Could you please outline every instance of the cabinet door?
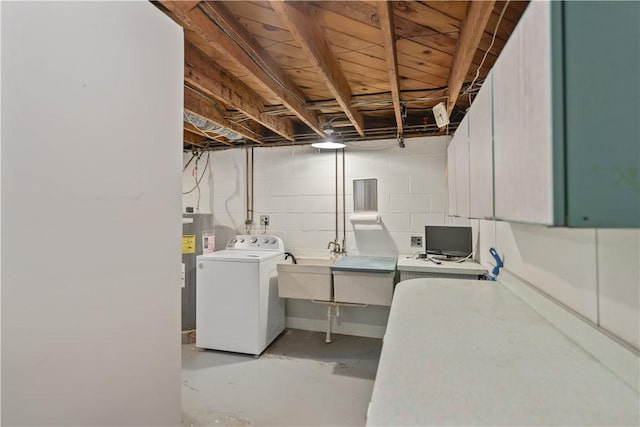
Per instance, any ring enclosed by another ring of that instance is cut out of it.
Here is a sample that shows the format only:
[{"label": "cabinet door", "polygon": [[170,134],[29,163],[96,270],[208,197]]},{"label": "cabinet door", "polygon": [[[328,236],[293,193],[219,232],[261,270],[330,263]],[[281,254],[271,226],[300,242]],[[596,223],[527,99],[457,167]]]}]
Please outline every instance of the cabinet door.
[{"label": "cabinet door", "polygon": [[553,167],[551,81],[551,38],[550,17],[551,2],[531,2],[496,63],[493,76],[495,188],[495,217],[504,220],[544,224],[554,224]]},{"label": "cabinet door", "polygon": [[456,165],[455,169],[456,173],[456,204],[457,216],[469,218],[469,147],[468,140],[469,116],[466,115],[455,132],[456,144],[455,154],[456,160]]},{"label": "cabinet door", "polygon": [[566,133],[567,225],[585,227],[640,227],[640,1],[630,2],[565,2],[564,7],[564,44]]},{"label": "cabinet door", "polygon": [[472,104],[468,114],[469,120],[469,216],[473,218],[487,219],[493,217],[493,137],[492,114],[492,74],[490,73],[485,80],[481,89]]},{"label": "cabinet door", "polygon": [[447,182],[448,198],[448,202],[447,215],[457,215],[456,196],[456,181],[455,183],[456,174],[455,137],[451,139],[447,148]]}]

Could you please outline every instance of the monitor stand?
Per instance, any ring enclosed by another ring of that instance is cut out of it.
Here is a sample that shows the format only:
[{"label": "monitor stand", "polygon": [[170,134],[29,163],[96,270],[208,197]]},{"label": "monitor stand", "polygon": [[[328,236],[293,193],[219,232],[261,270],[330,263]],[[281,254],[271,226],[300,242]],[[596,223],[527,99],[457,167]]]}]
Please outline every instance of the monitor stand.
[{"label": "monitor stand", "polygon": [[430,258],[432,258],[436,260],[445,261],[456,262],[463,261],[467,259],[467,257],[450,256],[444,255],[430,255]]}]

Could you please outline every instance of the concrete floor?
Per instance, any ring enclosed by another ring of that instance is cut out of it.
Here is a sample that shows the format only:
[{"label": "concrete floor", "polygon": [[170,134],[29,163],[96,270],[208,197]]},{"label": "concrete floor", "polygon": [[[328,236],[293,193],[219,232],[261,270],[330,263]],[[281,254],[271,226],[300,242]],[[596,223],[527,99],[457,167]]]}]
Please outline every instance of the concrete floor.
[{"label": "concrete floor", "polygon": [[365,417],[373,386],[383,340],[334,334],[332,344],[324,344],[324,333],[295,330],[286,330],[258,359],[252,356],[198,349],[192,344],[182,346],[182,413],[184,426],[359,426],[365,425]]}]

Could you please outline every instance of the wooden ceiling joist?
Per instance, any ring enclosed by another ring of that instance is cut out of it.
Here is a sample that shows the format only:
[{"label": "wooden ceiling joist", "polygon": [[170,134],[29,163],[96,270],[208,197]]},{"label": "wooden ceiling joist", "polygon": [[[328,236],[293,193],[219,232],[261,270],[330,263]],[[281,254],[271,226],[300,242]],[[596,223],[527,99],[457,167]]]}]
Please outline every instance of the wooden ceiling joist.
[{"label": "wooden ceiling joist", "polygon": [[448,96],[447,111],[450,116],[456,103],[466,76],[485,29],[490,16],[495,4],[495,0],[488,0],[486,1],[472,1],[468,2],[466,15],[461,25],[460,34],[449,75],[448,82]]},{"label": "wooden ceiling joist", "polygon": [[245,138],[255,142],[261,144],[262,140],[258,136],[235,124],[226,119],[218,109],[208,100],[190,88],[186,87],[184,91],[184,106],[185,110],[210,121]]},{"label": "wooden ceiling joist", "polygon": [[220,142],[225,145],[232,147],[236,146],[231,142],[221,135],[217,135],[208,133],[201,130],[189,122],[185,121],[183,123],[183,130],[188,133],[192,134],[196,136],[203,137],[205,142],[214,140]]},{"label": "wooden ceiling joist", "polygon": [[396,52],[393,10],[390,1],[382,1],[378,3],[378,9],[380,24],[380,28],[382,32],[390,84],[394,112],[399,136],[403,134],[403,122],[400,101],[400,94],[398,70],[397,51]]},{"label": "wooden ceiling joist", "polygon": [[268,71],[274,75],[277,80],[283,83],[300,99],[305,99],[305,94],[282,69],[276,60],[262,46],[254,35],[249,32],[231,12],[226,5],[219,1],[207,2],[207,14],[215,18],[216,22],[226,31],[239,41],[241,45],[247,48],[256,55],[259,61]]},{"label": "wooden ceiling joist", "polygon": [[289,119],[276,117],[272,115],[265,114],[264,100],[245,84],[230,74],[210,59],[201,51],[188,41],[185,45],[185,65],[184,78],[186,83],[211,97],[219,100],[240,111],[249,117],[287,139],[293,141],[294,128],[292,123]]},{"label": "wooden ceiling joist", "polygon": [[[343,137],[360,139],[393,138],[400,133],[405,137],[438,133],[436,124],[426,123],[426,112],[443,99],[450,114],[450,130],[455,128],[464,115],[463,111],[470,101],[464,91],[471,81],[484,81],[530,1],[348,0],[325,1],[264,0],[158,0],[151,3],[185,29],[185,87],[192,91],[185,94],[186,111],[205,118],[256,143],[265,145],[304,144],[317,140],[324,126],[339,127]],[[244,146],[233,134],[233,141],[212,132],[205,133],[185,122],[185,130],[193,133],[191,140],[212,149]]]},{"label": "wooden ceiling joist", "polygon": [[186,132],[204,137],[208,136],[202,131],[196,127],[192,124],[186,121],[183,121],[183,130]]},{"label": "wooden ceiling joist", "polygon": [[300,45],[318,74],[322,77],[330,91],[360,136],[364,137],[364,120],[361,112],[350,105],[352,94],[349,84],[341,69],[339,64],[323,34],[322,30],[310,13],[307,6],[304,2],[289,2],[278,0],[273,0],[269,2],[294,38]]},{"label": "wooden ceiling joist", "polygon": [[205,137],[201,136],[202,135],[195,134],[185,129],[183,132],[183,142],[189,143],[190,144],[194,146],[203,147],[203,148],[207,146],[207,143]]},{"label": "wooden ceiling joist", "polygon": [[[295,91],[284,77],[284,73],[262,48],[257,50],[250,46],[242,46],[244,40],[254,38],[242,25],[229,25],[230,23],[237,24],[237,20],[212,20],[224,13],[229,13],[221,2],[200,3],[195,7],[191,4],[178,1],[159,0],[161,4],[165,7],[181,22],[183,26],[195,32],[213,48],[219,53],[229,59],[237,66],[243,70],[252,78],[258,82],[303,122],[319,135],[323,135],[316,113],[305,108],[305,99],[299,96],[300,91]],[[256,41],[254,47],[259,46]],[[287,139],[292,139],[290,134]]]},{"label": "wooden ceiling joist", "polygon": [[[443,54],[451,56],[455,52],[456,40],[452,35],[441,33],[437,30],[408,19],[401,14],[394,14],[394,26],[395,34],[401,39],[397,41],[413,41],[428,48],[422,53],[431,57],[435,54]],[[375,5],[363,2],[341,1],[322,1],[313,3],[317,7],[335,14],[347,16],[354,21],[377,28],[380,28],[380,20],[379,11]],[[403,7],[407,6],[407,2],[403,2],[391,1],[393,11],[401,11]],[[448,69],[449,62],[445,65]]]}]

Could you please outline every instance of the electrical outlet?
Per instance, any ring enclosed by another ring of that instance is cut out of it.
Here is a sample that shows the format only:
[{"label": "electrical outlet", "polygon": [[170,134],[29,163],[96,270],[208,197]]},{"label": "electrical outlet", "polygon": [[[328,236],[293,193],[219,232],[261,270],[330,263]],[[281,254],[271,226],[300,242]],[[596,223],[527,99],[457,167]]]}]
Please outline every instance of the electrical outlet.
[{"label": "electrical outlet", "polygon": [[422,247],[422,236],[411,236],[411,247]]},{"label": "electrical outlet", "polygon": [[268,226],[269,224],[269,216],[267,215],[260,215],[260,225],[264,226]]}]

